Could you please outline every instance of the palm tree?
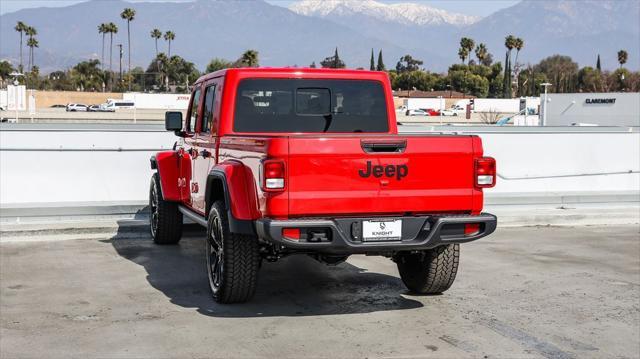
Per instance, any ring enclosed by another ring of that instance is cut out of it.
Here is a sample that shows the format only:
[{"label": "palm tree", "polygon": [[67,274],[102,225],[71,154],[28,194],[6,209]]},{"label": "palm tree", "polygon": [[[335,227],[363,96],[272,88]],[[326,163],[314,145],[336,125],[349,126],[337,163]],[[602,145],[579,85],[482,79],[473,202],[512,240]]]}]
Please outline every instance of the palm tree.
[{"label": "palm tree", "polygon": [[518,91],[519,83],[518,83],[520,76],[520,66],[518,63],[518,55],[520,55],[520,51],[524,46],[524,42],[525,41],[518,37],[513,41],[513,46],[516,50],[516,61],[514,62],[515,68],[514,73],[514,77],[516,86],[515,90],[516,92]]},{"label": "palm tree", "polygon": [[462,62],[463,65],[465,61],[465,60],[469,54],[468,55],[468,50],[464,47],[460,47],[458,53],[458,55]]},{"label": "palm tree", "polygon": [[[473,39],[465,37],[461,38],[460,43],[461,48],[465,49],[464,54],[465,52],[465,59],[468,55],[470,62],[471,58],[469,55],[473,49],[475,45],[475,43]],[[460,50],[459,52],[459,57],[460,55]]]},{"label": "palm tree", "polygon": [[98,26],[98,33],[102,35],[102,40],[101,67],[103,72],[104,70],[104,56],[105,48],[104,50],[105,44],[105,39],[106,35],[108,32],[108,25],[107,23],[103,23]]},{"label": "palm tree", "polygon": [[516,50],[516,55],[515,62],[516,68],[518,65],[518,59],[519,53],[524,46],[524,42],[523,39],[519,38],[515,38],[515,39],[513,42],[513,46]]},{"label": "palm tree", "polygon": [[475,50],[475,54],[478,59],[478,62],[482,64],[483,64],[485,59],[486,59],[488,52],[488,50],[485,44],[484,43],[480,43],[476,48]]},{"label": "palm tree", "polygon": [[112,22],[111,22],[107,24],[107,29],[106,29],[110,36],[110,41],[109,54],[110,58],[109,69],[109,77],[110,89],[111,91],[112,83],[112,61],[113,39],[113,35],[118,33],[118,28],[116,24]]},{"label": "palm tree", "polygon": [[175,33],[171,31],[167,31],[164,35],[164,39],[167,41],[168,41],[168,56],[170,59],[171,55],[171,40],[172,42],[175,38]]},{"label": "palm tree", "polygon": [[505,66],[503,88],[503,94],[504,98],[511,98],[511,57],[510,57],[512,49],[516,46],[516,38],[512,35],[508,35],[505,39],[505,46],[507,49],[505,61]]},{"label": "palm tree", "polygon": [[627,62],[628,56],[628,55],[627,51],[623,50],[619,50],[617,54],[618,58],[618,62],[620,63],[620,68]]},{"label": "palm tree", "polygon": [[[125,8],[120,15],[122,19],[123,19],[127,21],[128,51],[128,71],[130,74],[131,70],[131,52],[130,29],[130,22],[134,20],[135,16],[136,13],[134,9],[130,8]],[[131,82],[129,82],[129,86],[131,86]]]},{"label": "palm tree", "polygon": [[243,53],[243,54],[240,59],[241,63],[248,67],[257,67],[259,66],[258,53],[256,50],[248,50]]},{"label": "palm tree", "polygon": [[28,27],[24,22],[20,21],[18,21],[14,29],[18,32],[20,33],[20,48],[19,46],[20,52],[20,59],[19,72],[22,72],[23,68],[23,50],[22,52],[23,44],[23,34],[26,30]]},{"label": "palm tree", "polygon": [[37,39],[33,37],[30,37],[27,42],[27,45],[30,49],[30,71],[33,71],[34,67],[35,60],[34,55],[34,48],[38,48],[39,44]]},{"label": "palm tree", "polygon": [[153,38],[155,41],[155,46],[156,58],[158,55],[158,38],[159,40],[162,36],[162,32],[158,29],[153,29],[150,34],[151,38]]},{"label": "palm tree", "polygon": [[[37,31],[34,27],[28,26],[25,31],[25,34],[30,37],[27,43],[27,46],[30,47],[29,44],[29,40],[33,39],[36,34],[37,36]],[[31,47],[29,59],[29,67],[31,71],[33,65],[32,60],[33,48]]]}]

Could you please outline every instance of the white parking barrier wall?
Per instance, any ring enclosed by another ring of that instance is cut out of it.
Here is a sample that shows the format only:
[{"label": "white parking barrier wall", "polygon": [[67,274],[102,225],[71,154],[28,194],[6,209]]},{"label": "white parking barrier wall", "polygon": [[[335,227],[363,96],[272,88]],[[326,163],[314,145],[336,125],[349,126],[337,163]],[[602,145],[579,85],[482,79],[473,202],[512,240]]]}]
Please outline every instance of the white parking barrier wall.
[{"label": "white parking barrier wall", "polygon": [[[147,201],[150,174],[149,158],[156,152],[172,148],[177,137],[154,126],[152,130],[123,125],[104,131],[85,126],[85,129],[50,129],[24,125],[0,129],[0,207],[4,209],[55,206],[61,207],[82,204],[104,205],[118,203],[143,203]],[[497,158],[499,176],[496,188],[487,190],[487,198],[531,195],[538,196],[570,195],[576,193],[610,194],[629,193],[637,195],[640,190],[640,133],[636,132],[570,132],[527,132],[523,129],[511,128],[506,132],[478,132],[483,139],[485,154]]]}]

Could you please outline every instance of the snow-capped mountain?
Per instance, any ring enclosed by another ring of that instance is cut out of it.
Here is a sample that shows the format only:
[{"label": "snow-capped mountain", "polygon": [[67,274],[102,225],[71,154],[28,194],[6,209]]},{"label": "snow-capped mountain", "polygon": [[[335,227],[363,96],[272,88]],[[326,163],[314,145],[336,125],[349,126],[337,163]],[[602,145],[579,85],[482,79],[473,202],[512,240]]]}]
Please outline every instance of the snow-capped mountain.
[{"label": "snow-capped mountain", "polygon": [[[408,54],[425,62],[424,67],[432,71],[446,71],[451,64],[460,62],[457,55],[461,37],[470,37],[477,43],[485,43],[496,62],[504,59],[504,37],[511,34],[524,39],[525,45],[518,58],[524,63],[535,63],[548,56],[558,54],[570,56],[581,65],[594,66],[599,54],[604,70],[618,68],[617,53],[621,48],[629,52],[629,58],[625,67],[638,70],[640,61],[640,2],[636,0],[525,0],[480,19],[451,13],[408,2],[421,0],[400,0],[408,3],[382,3],[371,0],[305,0],[293,4],[291,10],[260,0],[190,0],[185,2],[153,1],[94,0],[57,8],[33,8],[0,15],[0,60],[10,59],[15,65],[19,58],[20,36],[14,29],[16,21],[23,21],[38,29],[39,47],[36,51],[36,63],[43,72],[66,68],[88,58],[101,58],[101,36],[97,31],[97,24],[110,21],[117,23],[121,30],[114,37],[114,44],[127,42],[126,22],[119,17],[120,10],[128,6],[136,9],[136,20],[131,24],[132,64],[146,68],[155,54],[155,43],[148,33],[153,28],[170,29],[178,35],[172,44],[172,53],[179,54],[203,69],[212,58],[219,57],[234,61],[245,49],[259,50],[260,65],[266,66],[309,65],[333,54],[336,47],[349,68],[368,67],[372,48],[376,53],[382,49],[387,68],[393,68],[400,57]],[[161,41],[161,51],[165,51],[167,44]]]},{"label": "snow-capped mountain", "polygon": [[443,25],[451,25],[459,27],[466,26],[474,23],[480,19],[479,17],[447,12],[443,10],[420,4],[414,3],[402,3],[386,4],[372,0],[362,0],[358,1],[348,0],[301,0],[290,5],[289,9],[301,15],[311,16],[323,18],[332,17],[351,17],[357,15],[362,15],[371,17],[381,21],[398,23],[406,25],[432,26]]}]

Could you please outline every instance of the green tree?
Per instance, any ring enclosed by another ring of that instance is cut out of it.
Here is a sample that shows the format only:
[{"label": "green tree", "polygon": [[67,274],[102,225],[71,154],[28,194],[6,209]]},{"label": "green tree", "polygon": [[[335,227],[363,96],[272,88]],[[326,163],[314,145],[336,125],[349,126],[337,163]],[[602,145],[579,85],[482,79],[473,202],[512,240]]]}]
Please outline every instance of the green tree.
[{"label": "green tree", "polygon": [[345,68],[346,66],[342,59],[340,59],[338,52],[338,48],[336,47],[334,54],[335,55],[326,58],[320,62],[321,67],[326,68]]},{"label": "green tree", "polygon": [[474,74],[468,71],[460,70],[453,71],[450,71],[448,75],[451,85],[454,90],[467,94],[471,94],[477,97],[486,97],[489,91],[489,81],[485,78],[479,75]]},{"label": "green tree", "polygon": [[118,28],[116,24],[112,22],[111,22],[107,24],[107,33],[108,33],[110,37],[109,56],[109,77],[108,77],[109,88],[110,92],[112,90],[113,82],[112,59],[113,41],[113,35],[118,33]]},{"label": "green tree", "polygon": [[597,57],[596,68],[598,72],[601,72],[601,62],[599,53]]},{"label": "green tree", "polygon": [[166,31],[164,35],[164,40],[167,41],[168,41],[168,56],[171,57],[171,43],[175,38],[175,33],[172,31]]},{"label": "green tree", "polygon": [[539,96],[544,90],[541,84],[549,81],[546,77],[546,75],[540,72],[537,72],[533,66],[529,65],[524,71],[520,72],[518,81],[521,85],[518,89],[517,96]]},{"label": "green tree", "polygon": [[[475,44],[474,40],[470,38],[466,37],[462,37],[460,41],[460,48],[464,49],[463,53],[467,55],[463,56],[466,58],[468,57],[470,61],[470,57],[469,54],[473,51]],[[461,51],[459,51],[459,56],[461,56]]]},{"label": "green tree", "polygon": [[162,33],[159,29],[155,28],[157,29],[153,29],[150,33],[151,38],[154,39],[155,45],[155,52],[156,58],[158,55],[158,40],[162,37]]},{"label": "green tree", "polygon": [[148,86],[156,86],[160,89],[166,91],[166,83],[168,80],[168,76],[167,72],[169,65],[169,59],[165,53],[161,52],[151,62],[148,67],[145,73],[145,81]]},{"label": "green tree", "polygon": [[79,63],[72,68],[71,75],[74,87],[83,91],[100,91],[102,84],[102,79],[101,72],[99,68],[100,61],[95,59],[94,60],[84,61]]},{"label": "green tree", "polygon": [[[637,85],[634,89],[634,86],[629,86],[628,83],[633,80],[632,73],[625,68],[620,67],[614,71],[608,76],[607,80],[608,86],[607,86],[610,91],[632,91],[637,92],[638,90]],[[637,78],[637,71],[636,76]]]},{"label": "green tree", "polygon": [[628,55],[627,51],[623,50],[619,50],[617,54],[619,65],[620,63],[620,69],[626,63],[628,59]]},{"label": "green tree", "polygon": [[601,78],[600,73],[598,70],[588,66],[586,66],[578,71],[578,80],[579,88],[581,92],[598,92],[601,88]]},{"label": "green tree", "polygon": [[488,96],[493,98],[497,98],[503,95],[503,88],[504,84],[503,77],[504,76],[503,72],[502,63],[498,62],[491,65],[490,70],[491,68],[491,74],[489,78],[488,77],[489,83],[489,92]]},{"label": "green tree", "polygon": [[101,58],[101,67],[104,72],[104,68],[105,60],[104,62],[105,48],[105,41],[106,35],[108,32],[108,23],[103,23],[98,26],[98,31],[99,35],[102,35],[102,39]]},{"label": "green tree", "polygon": [[479,63],[484,65],[486,66],[490,66],[490,64],[487,64],[486,61],[489,54],[486,45],[483,43],[481,43],[476,46],[475,50],[475,54],[477,58]]},{"label": "green tree", "polygon": [[120,14],[121,18],[127,21],[127,35],[128,57],[128,72],[132,71],[131,70],[131,47],[130,28],[130,24],[135,18],[136,11],[134,9],[130,8],[126,8]]},{"label": "green tree", "polygon": [[411,55],[407,54],[400,58],[400,59],[396,65],[396,71],[399,75],[404,72],[410,72],[419,70],[421,65],[423,64],[423,61],[416,59],[414,59]]},{"label": "green tree", "polygon": [[10,74],[14,71],[15,71],[11,63],[10,62],[5,60],[6,61],[0,61],[0,86],[5,87],[10,79]]},{"label": "green tree", "polygon": [[21,73],[23,70],[23,33],[25,33],[28,27],[24,22],[20,21],[19,20],[14,28],[15,31],[19,32],[20,36],[20,45],[19,49],[20,53],[20,61],[18,69]]},{"label": "green tree", "polygon": [[386,71],[386,68],[384,63],[383,60],[382,50],[380,50],[378,56],[376,70],[379,71]]},{"label": "green tree", "polygon": [[237,66],[242,67],[259,67],[259,55],[258,51],[254,50],[246,50],[242,55],[238,61],[236,62]]},{"label": "green tree", "polygon": [[554,55],[541,60],[538,64],[534,66],[535,71],[545,74],[549,81],[553,84],[552,88],[554,92],[562,93],[573,92],[577,90],[577,82],[578,64],[573,61],[570,56]]},{"label": "green tree", "polygon": [[70,77],[67,72],[63,71],[54,71],[49,74],[44,82],[45,89],[49,90],[64,91],[71,91],[77,89],[73,85]]},{"label": "green tree", "polygon": [[512,81],[511,75],[512,71],[511,64],[511,53],[513,48],[515,48],[517,40],[513,35],[508,35],[505,39],[505,46],[507,50],[505,58],[505,67],[503,89],[503,98],[512,98],[512,89],[511,85]]},{"label": "green tree", "polygon": [[513,48],[517,49],[516,50],[516,56],[514,64],[517,66],[518,65],[518,61],[519,53],[522,49],[524,46],[524,40],[520,38],[515,38],[515,39],[513,42]]},{"label": "green tree", "polygon": [[460,47],[458,51],[458,56],[461,60],[462,65],[463,64],[465,63],[465,59],[467,58],[469,54],[467,49],[463,47]]},{"label": "green tree", "polygon": [[218,58],[213,58],[209,63],[206,68],[206,72],[209,73],[217,71],[223,69],[230,68],[232,67],[232,63],[224,59]]},{"label": "green tree", "polygon": [[187,61],[180,56],[174,55],[169,60],[167,66],[167,73],[170,81],[176,84],[184,84],[186,90],[186,85],[191,82],[197,79],[200,75],[200,73],[192,62]]},{"label": "green tree", "polygon": [[398,89],[414,90],[413,89],[424,91],[430,91],[434,89],[440,77],[439,75],[419,70],[415,70],[413,71],[405,71],[394,76],[392,83],[392,87]]},{"label": "green tree", "polygon": [[34,52],[34,48],[38,48],[39,44],[38,40],[34,37],[30,37],[27,42],[27,45],[30,49],[30,71],[33,72],[34,70],[35,61]]},{"label": "green tree", "polygon": [[37,30],[33,27],[29,26],[26,27],[25,33],[29,38],[27,42],[27,47],[31,48],[30,49],[29,54],[29,66],[30,70],[32,70],[33,62],[33,46],[28,45],[31,39],[31,44],[35,46],[36,42],[32,41],[37,34]]},{"label": "green tree", "polygon": [[374,56],[374,52],[373,47],[371,51],[370,62],[370,69],[371,71],[375,71],[376,70]]}]

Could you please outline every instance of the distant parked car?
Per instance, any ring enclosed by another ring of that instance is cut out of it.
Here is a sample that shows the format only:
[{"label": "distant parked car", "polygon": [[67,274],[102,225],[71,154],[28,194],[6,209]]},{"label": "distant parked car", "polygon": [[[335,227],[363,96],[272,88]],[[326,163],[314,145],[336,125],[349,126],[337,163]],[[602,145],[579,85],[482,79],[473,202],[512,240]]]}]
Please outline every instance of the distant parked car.
[{"label": "distant parked car", "polygon": [[407,116],[429,116],[429,114],[425,111],[421,109],[410,109],[412,110],[407,110],[405,114]]},{"label": "distant parked car", "polygon": [[441,116],[458,116],[458,113],[455,111],[451,109],[445,109],[439,112],[443,115]]},{"label": "distant parked car", "polygon": [[95,105],[90,105],[87,109],[88,112],[99,112],[100,110],[100,105],[97,105],[93,104]]},{"label": "distant parked car", "polygon": [[110,99],[106,103],[101,105],[102,108],[107,111],[112,112],[116,110],[117,109],[131,109],[135,108],[135,104],[133,101],[123,100],[114,100]]},{"label": "distant parked car", "polygon": [[447,111],[451,111],[453,112],[457,115],[462,115],[466,114],[466,108],[463,107],[458,105],[454,105]]},{"label": "distant parked car", "polygon": [[104,103],[99,105],[99,111],[102,112],[115,112],[116,108],[113,106],[109,106],[109,104],[108,103]]},{"label": "distant parked car", "polygon": [[427,116],[440,116],[440,112],[437,110],[430,108],[426,108],[428,109],[421,109],[427,113]]},{"label": "distant parked car", "polygon": [[66,105],[60,104],[53,104],[55,105],[51,105],[50,108],[66,108]]},{"label": "distant parked car", "polygon": [[88,106],[83,104],[77,104],[71,103],[66,106],[66,110],[67,112],[71,112],[84,111],[84,112],[88,111]]}]

